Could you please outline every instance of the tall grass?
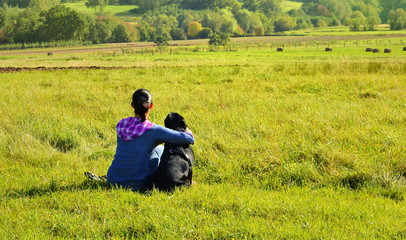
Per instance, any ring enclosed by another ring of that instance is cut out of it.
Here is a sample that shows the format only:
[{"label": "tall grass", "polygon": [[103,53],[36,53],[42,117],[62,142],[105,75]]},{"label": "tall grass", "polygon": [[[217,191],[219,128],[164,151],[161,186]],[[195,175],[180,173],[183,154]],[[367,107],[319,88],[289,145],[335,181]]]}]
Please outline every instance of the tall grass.
[{"label": "tall grass", "polygon": [[[406,65],[404,61],[377,61],[365,59],[361,61],[334,60],[324,61],[281,60],[267,63],[266,58],[258,60],[259,53],[253,53],[243,59],[261,64],[234,64],[232,57],[225,57],[226,53],[215,53],[209,57],[212,62],[208,65],[205,53],[175,56],[178,60],[191,61],[187,67],[175,66],[163,60],[165,56],[152,56],[147,59],[148,67],[113,70],[68,70],[9,73],[2,73],[0,83],[0,175],[3,179],[0,183],[0,235],[6,238],[80,238],[215,239],[402,239],[406,237],[404,216],[405,174]],[[196,156],[195,179],[199,184],[170,194],[155,192],[141,194],[85,181],[83,171],[105,174],[114,154],[116,136],[114,130],[117,121],[133,114],[129,103],[132,92],[141,87],[149,89],[154,97],[155,106],[149,118],[160,125],[169,111],[178,112],[184,116],[196,137],[195,152]]]}]

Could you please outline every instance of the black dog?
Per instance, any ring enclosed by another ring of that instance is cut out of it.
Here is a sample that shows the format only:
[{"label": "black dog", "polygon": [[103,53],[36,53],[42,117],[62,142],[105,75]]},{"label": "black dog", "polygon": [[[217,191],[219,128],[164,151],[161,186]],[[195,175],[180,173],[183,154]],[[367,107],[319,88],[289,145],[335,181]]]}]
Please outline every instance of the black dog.
[{"label": "black dog", "polygon": [[[165,146],[163,154],[161,158],[159,166],[153,176],[153,185],[160,190],[169,191],[173,190],[176,186],[190,186],[192,182],[192,168],[194,160],[194,154],[192,149],[190,145],[186,145],[170,143],[165,143]],[[165,127],[178,131],[184,132],[187,127],[186,123],[183,117],[177,113],[170,112],[165,120]]]}]

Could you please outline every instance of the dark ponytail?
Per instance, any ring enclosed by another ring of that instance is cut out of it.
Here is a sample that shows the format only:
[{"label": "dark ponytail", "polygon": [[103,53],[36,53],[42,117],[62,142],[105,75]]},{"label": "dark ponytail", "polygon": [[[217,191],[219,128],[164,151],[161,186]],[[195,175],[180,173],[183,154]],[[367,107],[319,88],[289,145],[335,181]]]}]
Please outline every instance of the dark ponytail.
[{"label": "dark ponytail", "polygon": [[134,109],[135,114],[140,116],[142,122],[146,121],[146,114],[148,111],[152,102],[152,97],[149,91],[145,89],[138,89],[133,93],[132,100],[132,105]]}]

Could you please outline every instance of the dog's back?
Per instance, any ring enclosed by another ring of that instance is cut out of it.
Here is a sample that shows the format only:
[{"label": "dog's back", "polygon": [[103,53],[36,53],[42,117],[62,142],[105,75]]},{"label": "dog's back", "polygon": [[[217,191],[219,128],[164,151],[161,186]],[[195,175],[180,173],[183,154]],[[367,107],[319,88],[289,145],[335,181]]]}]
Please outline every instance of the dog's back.
[{"label": "dog's back", "polygon": [[[178,186],[189,186],[192,182],[192,168],[194,160],[194,154],[192,149],[190,145],[186,145],[169,143],[165,143],[164,151],[158,168],[154,174],[153,179],[153,185],[160,190],[164,190],[168,191],[173,189]],[[165,126],[174,130],[180,131],[184,131],[187,127],[183,117],[176,113],[169,113],[165,120]]]}]

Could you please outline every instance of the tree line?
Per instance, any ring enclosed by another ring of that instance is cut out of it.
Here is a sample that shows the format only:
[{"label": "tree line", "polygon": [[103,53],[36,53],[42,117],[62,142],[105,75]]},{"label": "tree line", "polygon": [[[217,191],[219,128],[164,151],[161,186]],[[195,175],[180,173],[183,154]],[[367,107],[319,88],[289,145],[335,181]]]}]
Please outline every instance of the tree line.
[{"label": "tree line", "polygon": [[[296,0],[303,3],[299,9],[293,9],[286,12],[282,10],[282,0],[86,0],[86,6],[95,9],[94,14],[86,14],[78,12],[61,4],[60,0],[0,0],[0,43],[23,43],[61,41],[79,41],[97,43],[143,41],[156,41],[157,39],[174,40],[201,38],[208,38],[213,35],[227,34],[231,36],[256,36],[267,35],[297,29],[332,26],[346,25],[353,31],[373,31],[378,23],[389,23],[392,30],[396,30],[406,28],[406,0]],[[105,10],[105,5],[135,5],[131,11],[134,16],[134,22],[128,23],[110,16]],[[61,0],[66,2],[75,0]]]}]

